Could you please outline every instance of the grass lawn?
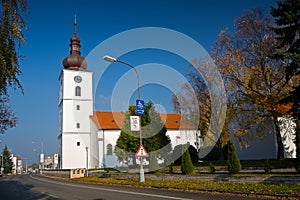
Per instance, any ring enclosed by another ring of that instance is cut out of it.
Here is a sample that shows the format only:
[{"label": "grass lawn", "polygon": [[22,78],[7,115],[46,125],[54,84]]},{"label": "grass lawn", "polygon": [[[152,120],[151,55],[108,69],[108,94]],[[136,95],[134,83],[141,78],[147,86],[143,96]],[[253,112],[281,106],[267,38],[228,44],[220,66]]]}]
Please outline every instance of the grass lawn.
[{"label": "grass lawn", "polygon": [[269,184],[251,183],[222,182],[204,181],[199,178],[199,180],[152,180],[146,179],[146,182],[140,183],[138,178],[132,178],[122,179],[111,177],[107,178],[91,177],[83,177],[85,178],[73,179],[71,181],[77,181],[84,182],[101,184],[118,185],[124,185],[137,187],[141,187],[154,188],[180,190],[194,192],[216,192],[223,193],[240,194],[244,194],[258,196],[262,196],[279,199],[279,198],[292,199],[300,199],[300,185]]},{"label": "grass lawn", "polygon": [[[208,169],[209,163],[212,162],[217,169],[226,169],[226,163],[221,163],[217,161],[213,162],[211,161],[203,161],[195,164],[195,171],[194,176],[200,177],[194,180],[159,180],[146,178],[146,182],[140,183],[138,178],[123,178],[117,176],[113,176],[105,178],[100,178],[100,176],[84,177],[85,178],[74,179],[71,181],[79,181],[99,184],[122,185],[137,187],[157,188],[162,189],[177,190],[195,192],[210,192],[227,193],[241,195],[263,196],[264,198],[279,199],[300,199],[300,184],[271,184],[261,183],[241,182],[219,181],[204,181],[201,177],[210,174],[205,170],[204,174],[201,170]],[[295,173],[289,174],[284,172],[284,169],[289,168],[293,168],[295,162],[291,159],[287,159],[283,160],[269,160],[269,162],[271,169],[282,169],[283,173],[276,173],[276,176],[286,175],[291,176],[300,176],[300,175]],[[249,161],[241,161],[243,169],[264,168],[266,161],[264,160],[253,160]],[[262,173],[243,173],[236,176],[262,176]],[[157,173],[161,174],[168,174],[168,166]],[[180,171],[180,166],[173,166],[174,171]],[[112,174],[119,172],[108,172]],[[271,172],[270,177],[275,174]]]}]

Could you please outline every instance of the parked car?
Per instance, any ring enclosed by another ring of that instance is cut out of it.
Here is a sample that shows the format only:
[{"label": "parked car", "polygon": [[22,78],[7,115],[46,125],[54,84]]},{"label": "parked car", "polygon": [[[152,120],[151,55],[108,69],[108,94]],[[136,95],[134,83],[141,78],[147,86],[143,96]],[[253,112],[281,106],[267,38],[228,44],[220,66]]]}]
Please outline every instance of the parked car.
[{"label": "parked car", "polygon": [[0,170],[0,177],[2,177],[2,172]]}]

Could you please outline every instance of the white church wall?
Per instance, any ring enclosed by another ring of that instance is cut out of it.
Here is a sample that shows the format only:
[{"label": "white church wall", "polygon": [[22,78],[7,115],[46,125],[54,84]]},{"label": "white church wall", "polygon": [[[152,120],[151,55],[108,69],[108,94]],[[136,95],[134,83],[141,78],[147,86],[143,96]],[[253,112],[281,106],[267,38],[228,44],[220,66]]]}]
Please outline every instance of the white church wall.
[{"label": "white church wall", "polygon": [[231,138],[234,142],[236,149],[237,154],[240,160],[251,160],[270,159],[275,159],[276,157],[277,148],[275,142],[276,144],[276,139],[273,134],[268,134],[265,138],[261,139],[257,137],[255,137],[251,143],[247,148],[240,146],[238,140],[232,134]]},{"label": "white church wall", "polygon": [[172,146],[172,150],[173,149],[176,147],[174,146],[186,144],[188,143],[196,148],[195,141],[196,143],[196,131],[194,130],[168,130],[166,134],[170,138]]},{"label": "white church wall", "polygon": [[[254,134],[253,139],[247,148],[240,145],[238,141],[232,133],[231,138],[234,142],[239,159],[244,160],[248,160],[271,159],[277,159],[277,141],[274,132],[273,132],[263,138],[258,138]],[[295,146],[294,142],[295,134],[295,125],[291,118],[287,117],[282,117],[278,119],[280,122],[280,131],[285,152],[284,153],[285,158],[295,158]]]},{"label": "white church wall", "polygon": [[[64,77],[63,86],[65,89],[61,92],[63,92],[63,98],[66,99],[78,99],[76,100],[84,99],[88,99],[92,100],[93,99],[92,88],[91,89],[92,84],[92,80],[91,75],[92,77],[92,72],[87,71],[83,71],[69,70],[64,69],[63,72]],[[75,96],[75,88],[76,86],[80,86],[82,88],[80,96]],[[80,75],[82,78],[82,82],[78,83],[77,84],[74,80],[74,77]]]},{"label": "white church wall", "polygon": [[98,168],[102,166],[99,163],[99,153],[98,136],[98,127],[94,124],[92,120],[90,120],[91,135],[90,142],[90,163],[89,168]]},{"label": "white church wall", "polygon": [[[118,166],[119,164],[117,157],[114,152],[116,145],[117,140],[121,132],[121,130],[102,130],[104,131],[99,131],[99,133],[98,135],[103,138],[103,141],[99,141],[99,146],[102,146],[98,149],[100,150],[102,154],[99,154],[99,160],[102,160],[102,167],[110,167],[112,168]],[[111,154],[108,155],[108,145],[111,145],[112,149],[111,150]],[[102,148],[102,150],[99,149]]]},{"label": "white church wall", "polygon": [[[100,166],[103,167],[109,167],[113,168],[119,166],[120,166],[120,164],[117,157],[114,152],[116,145],[117,140],[121,132],[121,130],[99,130],[98,133],[98,138],[101,138],[98,143],[99,145],[99,158]],[[189,143],[195,147],[196,135],[196,131],[192,130],[168,130],[166,134],[170,138],[173,150],[175,146]],[[107,155],[107,147],[108,143],[112,145],[112,155]]]},{"label": "white church wall", "polygon": [[86,147],[90,147],[90,134],[88,133],[84,134],[68,133],[70,134],[66,133],[62,135],[62,147],[63,145],[62,152],[62,157],[64,158],[62,161],[62,169],[67,169],[86,168],[86,158],[87,160],[86,153]]},{"label": "white church wall", "polygon": [[[65,132],[90,132],[90,125],[89,116],[92,115],[92,110],[93,106],[91,101],[72,101],[64,100],[62,104],[64,110],[63,115],[63,119],[69,119],[67,120],[63,120],[64,124],[62,131]],[[76,109],[78,105],[80,106],[80,110]],[[77,123],[79,123],[79,127],[77,127]]]},{"label": "white church wall", "polygon": [[98,138],[97,140],[98,144],[98,149],[99,163],[99,167],[102,168],[105,166],[104,163],[104,159],[103,159],[105,155],[104,156],[105,151],[104,136],[104,130],[98,130],[97,128],[97,132]]}]

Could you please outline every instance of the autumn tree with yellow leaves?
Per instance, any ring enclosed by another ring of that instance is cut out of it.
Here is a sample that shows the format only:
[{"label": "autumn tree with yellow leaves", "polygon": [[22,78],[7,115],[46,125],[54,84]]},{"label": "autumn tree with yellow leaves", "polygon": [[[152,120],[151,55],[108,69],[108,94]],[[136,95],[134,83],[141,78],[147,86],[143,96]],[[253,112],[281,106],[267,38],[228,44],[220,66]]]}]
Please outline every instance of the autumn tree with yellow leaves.
[{"label": "autumn tree with yellow leaves", "polygon": [[287,82],[285,78],[286,76],[285,63],[279,60],[275,60],[269,57],[276,47],[277,42],[275,38],[275,34],[269,29],[271,23],[271,18],[258,9],[252,9],[236,19],[234,23],[236,32],[232,34],[226,30],[220,32],[218,40],[213,49],[212,55],[222,74],[225,83],[230,105],[229,110],[234,111],[231,121],[231,128],[241,144],[245,146],[249,146],[253,138],[258,136],[262,138],[271,133],[275,133],[278,147],[277,158],[280,159],[284,157],[284,149],[280,133],[280,124],[278,118],[289,114],[287,109],[282,109],[289,105],[282,105],[282,100],[288,96],[297,78],[293,77]]},{"label": "autumn tree with yellow leaves", "polygon": [[16,126],[17,122],[15,115],[11,108],[9,104],[9,100],[8,89],[10,87],[14,89],[18,88],[24,91],[18,78],[18,76],[22,74],[20,68],[19,59],[23,58],[18,54],[18,51],[22,44],[23,45],[25,40],[22,32],[26,29],[26,23],[25,18],[29,11],[26,0],[2,0],[0,3],[0,134],[3,134],[8,129]]}]

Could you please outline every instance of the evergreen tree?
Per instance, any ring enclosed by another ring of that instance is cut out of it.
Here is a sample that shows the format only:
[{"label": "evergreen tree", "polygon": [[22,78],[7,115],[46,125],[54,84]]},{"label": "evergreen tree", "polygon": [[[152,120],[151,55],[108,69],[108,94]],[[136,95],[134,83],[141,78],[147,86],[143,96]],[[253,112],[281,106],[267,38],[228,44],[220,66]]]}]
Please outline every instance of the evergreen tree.
[{"label": "evergreen tree", "polygon": [[157,157],[155,153],[156,152],[152,152],[150,153],[149,168],[149,172],[151,172],[155,173],[159,168],[158,162],[157,161]]},{"label": "evergreen tree", "polygon": [[241,164],[236,152],[236,150],[233,142],[231,141],[229,141],[228,146],[228,158],[227,162],[228,170],[229,172],[234,174],[238,173],[241,169]]},{"label": "evergreen tree", "polygon": [[299,38],[300,30],[300,0],[281,0],[277,2],[277,8],[271,7],[271,14],[275,19],[276,27],[270,27],[277,35],[277,39],[279,42],[276,51],[272,56],[275,58],[285,61],[286,65],[286,70],[287,74],[286,79],[287,82],[291,80],[295,76],[297,76],[298,81],[296,85],[290,95],[285,101],[293,103],[292,110],[293,116],[295,120],[296,124],[296,167],[297,171],[300,171],[300,100],[299,102],[300,84],[299,76],[300,74],[300,36]]},{"label": "evergreen tree", "polygon": [[[171,151],[171,145],[169,137],[166,134],[167,130],[161,120],[159,113],[156,112],[152,102],[146,102],[144,108],[145,114],[141,116],[142,136],[143,145],[149,153],[159,150],[155,156],[163,159],[166,161]],[[134,132],[130,131],[130,116],[135,115],[135,105],[130,105],[127,114],[126,112],[120,136],[117,140],[115,152],[118,157],[118,160],[126,164],[130,164],[132,160],[134,165],[136,164],[135,160],[135,154],[137,151],[140,144],[139,132]]]},{"label": "evergreen tree", "polygon": [[6,145],[2,151],[1,156],[4,156],[2,157],[1,158],[1,164],[2,166],[2,158],[3,160],[3,166],[0,167],[2,168],[2,167],[4,168],[3,173],[8,174],[6,173],[11,173],[13,164],[13,162],[12,162],[10,153],[7,148],[7,147]]},{"label": "evergreen tree", "polygon": [[181,170],[183,174],[191,174],[193,172],[194,168],[190,155],[188,150],[187,150],[183,153],[182,157],[181,166]]},{"label": "evergreen tree", "polygon": [[277,25],[277,27],[271,27],[273,31],[277,34],[277,39],[279,43],[277,50],[273,56],[283,60],[288,61],[287,70],[287,79],[289,79],[295,74],[299,74],[300,65],[299,67],[300,59],[300,37],[299,39],[300,23],[299,19],[300,15],[300,0],[279,0],[277,3],[277,8],[271,7],[271,15],[275,18],[275,22]]},{"label": "evergreen tree", "polygon": [[132,161],[134,166],[136,163],[135,154],[139,147],[140,143],[139,137],[139,133],[137,132],[131,132],[130,129],[130,115],[134,115],[135,111],[135,107],[132,105],[130,106],[129,107],[128,112],[126,112],[121,132],[119,137],[117,140],[116,144],[115,153],[117,156],[119,161],[125,164],[130,164]]},{"label": "evergreen tree", "polygon": [[215,173],[216,169],[215,170],[215,166],[211,161],[209,164],[209,169],[210,173]]},{"label": "evergreen tree", "polygon": [[[181,165],[182,157],[182,152],[186,151],[187,150],[189,151],[190,156],[192,161],[192,163],[197,163],[199,158],[198,157],[198,153],[195,147],[191,145],[188,145],[188,148],[189,149],[186,149],[187,147],[186,145],[179,145],[175,146],[173,151],[172,154],[172,160],[174,161],[174,165],[178,165],[177,166]],[[180,158],[179,156],[180,154]]]}]

